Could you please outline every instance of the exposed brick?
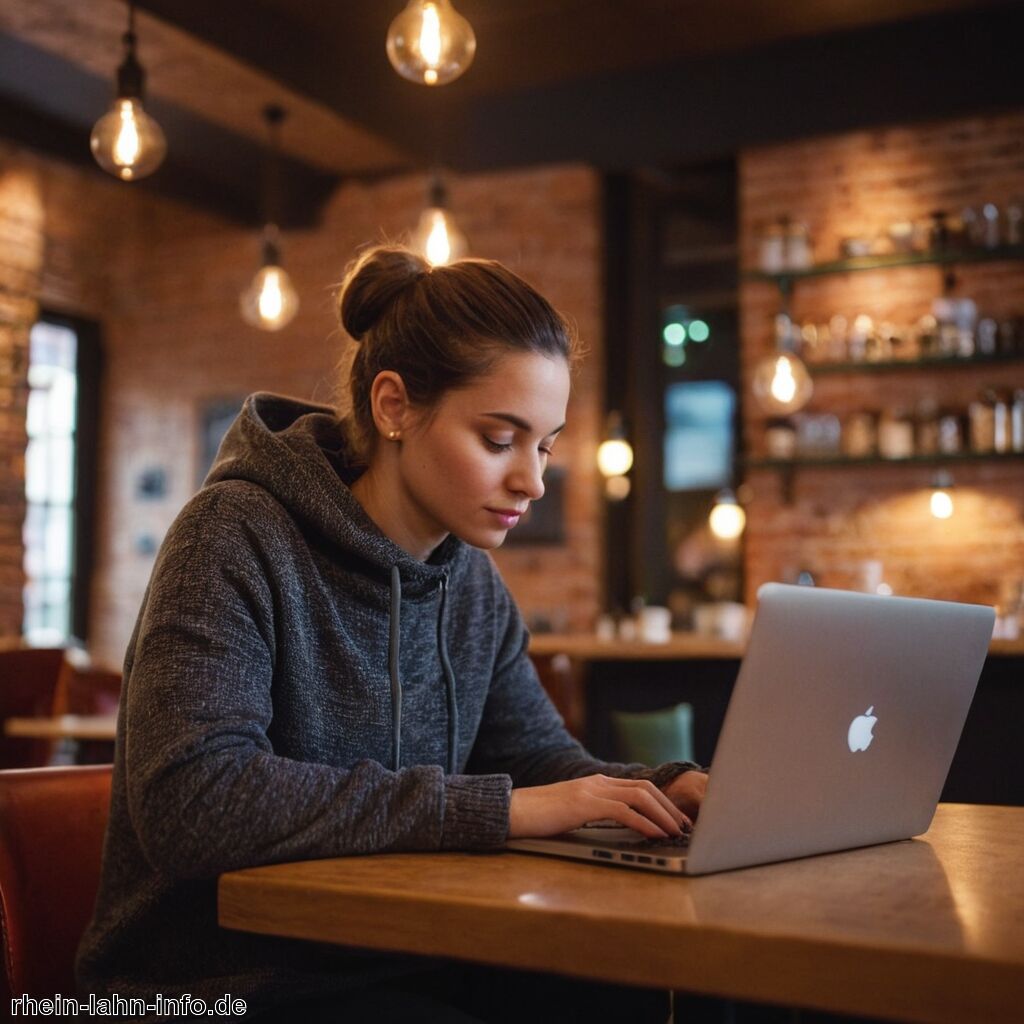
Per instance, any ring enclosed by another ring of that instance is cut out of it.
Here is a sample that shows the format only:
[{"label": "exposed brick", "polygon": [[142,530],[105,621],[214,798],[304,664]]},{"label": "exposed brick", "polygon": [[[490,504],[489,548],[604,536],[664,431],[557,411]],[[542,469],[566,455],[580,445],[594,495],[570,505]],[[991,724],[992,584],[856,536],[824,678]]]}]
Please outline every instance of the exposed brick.
[{"label": "exposed brick", "polygon": [[[885,579],[897,593],[996,603],[1007,583],[1024,578],[1024,462],[952,465],[956,482],[954,518],[943,523],[929,516],[928,499],[933,470],[918,466],[801,470],[796,476],[792,506],[784,504],[779,476],[767,470],[748,474],[755,497],[749,509],[745,563],[748,600],[762,582],[808,568],[824,586],[859,586],[865,560],[881,560]],[[741,238],[742,265],[755,267],[760,228],[785,214],[808,224],[818,260],[837,259],[840,238],[882,232],[894,221],[922,219],[939,207],[954,212],[992,200],[1002,209],[1008,200],[1024,196],[1024,112],[861,132],[748,151],[740,160]],[[1024,386],[1024,365],[817,378],[811,411],[835,411],[841,418],[853,410],[911,407],[923,396],[934,396],[941,405],[963,408],[985,385],[1004,390]],[[861,312],[899,324],[911,324],[927,311],[941,288],[941,271],[933,266],[818,278],[798,283],[792,307],[795,320],[823,323],[835,312],[851,318]],[[746,281],[740,289],[745,445],[753,454],[764,454],[764,414],[749,395],[749,383],[755,364],[772,346],[772,320],[780,301],[772,285]],[[1024,315],[1024,263],[959,266],[956,294],[975,298],[982,316]]]},{"label": "exposed brick", "polygon": [[[38,293],[44,305],[100,320],[106,356],[98,479],[98,527],[90,647],[96,659],[115,666],[121,661],[152,566],[153,558],[136,553],[142,535],[159,540],[195,487],[200,409],[206,401],[264,389],[332,403],[341,384],[337,368],[346,342],[337,324],[331,292],[359,245],[408,236],[426,197],[428,181],[421,175],[403,175],[374,184],[348,183],[326,205],[320,226],[284,238],[284,261],[302,298],[299,316],[282,333],[264,334],[246,326],[238,314],[238,297],[259,264],[259,238],[212,216],[150,196],[100,175],[76,170],[0,146],[0,167],[31,168],[45,195],[45,262],[39,272]],[[498,551],[495,557],[526,616],[560,614],[559,626],[586,629],[600,607],[600,539],[593,527],[601,503],[593,464],[600,425],[601,334],[599,180],[591,169],[570,166],[455,178],[449,182],[451,203],[475,254],[499,259],[536,285],[577,325],[591,355],[576,379],[567,432],[559,442],[553,464],[568,466],[566,544],[555,548],[520,548]],[[160,465],[168,476],[168,494],[158,502],[138,502],[134,492],[140,470]],[[17,631],[21,612],[0,607],[0,630]]]}]

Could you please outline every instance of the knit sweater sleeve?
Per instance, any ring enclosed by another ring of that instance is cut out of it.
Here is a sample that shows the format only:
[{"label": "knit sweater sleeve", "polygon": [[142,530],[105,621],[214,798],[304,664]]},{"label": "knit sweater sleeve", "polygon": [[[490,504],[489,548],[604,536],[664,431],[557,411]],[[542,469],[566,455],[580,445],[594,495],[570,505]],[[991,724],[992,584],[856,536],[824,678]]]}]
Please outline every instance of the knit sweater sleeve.
[{"label": "knit sweater sleeve", "polygon": [[594,758],[570,735],[542,685],[528,653],[529,635],[513,600],[494,569],[498,620],[503,623],[491,686],[483,718],[470,761],[470,771],[508,773],[515,787],[536,786],[597,773],[626,778],[646,778],[662,788],[683,772],[701,769],[693,762],[673,762],[658,766],[607,762]]},{"label": "knit sweater sleeve", "polygon": [[273,690],[277,645],[272,580],[251,508],[216,490],[200,494],[179,518],[161,549],[125,666],[125,696],[119,740],[124,746],[130,824],[147,859],[161,873],[175,877],[210,877],[228,870],[266,863],[381,851],[484,847],[502,841],[507,824],[508,779],[497,774],[477,779],[446,777],[438,765],[391,771],[367,759],[345,768],[277,756],[267,735],[274,715]]}]

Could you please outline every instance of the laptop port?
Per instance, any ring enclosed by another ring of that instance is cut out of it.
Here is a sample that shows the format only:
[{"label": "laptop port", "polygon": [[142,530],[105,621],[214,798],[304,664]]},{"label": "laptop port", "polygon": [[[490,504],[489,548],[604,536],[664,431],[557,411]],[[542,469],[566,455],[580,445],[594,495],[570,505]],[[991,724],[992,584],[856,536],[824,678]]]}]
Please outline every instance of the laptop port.
[{"label": "laptop port", "polygon": [[598,858],[607,859],[613,859],[611,852],[604,850],[593,850],[592,852],[594,857]]},{"label": "laptop port", "polygon": [[637,860],[643,861],[645,859],[642,857],[637,858],[632,854],[622,852],[620,855],[621,860],[625,862],[633,862]]},{"label": "laptop port", "polygon": [[636,858],[639,863],[644,864],[648,864],[652,863],[652,857],[644,855],[640,855]]},{"label": "laptop port", "polygon": [[667,862],[665,858],[660,857],[656,859],[656,864],[660,866],[665,866]]}]

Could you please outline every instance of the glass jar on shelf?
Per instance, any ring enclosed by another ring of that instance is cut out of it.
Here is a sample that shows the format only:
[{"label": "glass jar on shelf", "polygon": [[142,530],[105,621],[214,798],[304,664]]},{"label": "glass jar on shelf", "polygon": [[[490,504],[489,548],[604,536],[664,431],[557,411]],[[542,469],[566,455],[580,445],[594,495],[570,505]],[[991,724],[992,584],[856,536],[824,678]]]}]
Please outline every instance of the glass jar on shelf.
[{"label": "glass jar on shelf", "polygon": [[985,317],[979,321],[976,334],[975,349],[977,355],[987,357],[996,355],[998,348],[998,327],[995,320],[990,317]]},{"label": "glass jar on shelf", "polygon": [[992,392],[993,430],[993,449],[996,453],[1003,454],[1011,451],[1011,405],[1004,394]]},{"label": "glass jar on shelf", "polygon": [[841,436],[841,443],[843,454],[849,458],[869,458],[875,456],[877,449],[877,422],[876,415],[869,411],[859,411],[849,415],[844,423]]},{"label": "glass jar on shelf", "polygon": [[1007,245],[1019,245],[1024,243],[1024,198],[1014,198],[1006,206],[1004,212],[1004,240]]},{"label": "glass jar on shelf", "polygon": [[767,420],[765,435],[768,456],[773,459],[786,460],[794,458],[796,453],[796,431],[792,421],[784,417],[777,417]]},{"label": "glass jar on shelf", "polygon": [[1024,451],[1024,389],[1018,389],[1014,391],[1010,411],[1010,435],[1011,451],[1020,453]]},{"label": "glass jar on shelf", "polygon": [[846,317],[840,314],[835,314],[830,319],[828,327],[829,334],[828,357],[832,362],[845,362],[849,358],[847,345],[848,323]]},{"label": "glass jar on shelf", "polygon": [[995,394],[990,390],[986,389],[968,405],[969,443],[971,451],[978,454],[985,454],[994,451],[995,435]]},{"label": "glass jar on shelf", "polygon": [[807,225],[797,221],[791,221],[786,224],[784,247],[785,267],[790,270],[802,270],[811,266],[813,258]]},{"label": "glass jar on shelf", "polygon": [[965,435],[962,416],[959,412],[952,410],[944,410],[939,413],[938,422],[938,449],[940,454],[951,455],[960,455],[964,450],[964,439]]},{"label": "glass jar on shelf", "polygon": [[914,448],[916,454],[925,456],[934,455],[939,452],[939,422],[938,405],[934,398],[929,397],[921,400],[918,404],[916,412],[916,424]]},{"label": "glass jar on shelf", "polygon": [[880,456],[887,459],[909,459],[914,453],[914,424],[909,415],[903,410],[885,411],[878,421],[878,451]]},{"label": "glass jar on shelf", "polygon": [[933,358],[938,355],[938,324],[934,315],[926,314],[917,321],[914,333],[916,338],[917,356],[922,359]]},{"label": "glass jar on shelf", "polygon": [[760,239],[759,252],[759,266],[761,271],[768,274],[777,274],[786,269],[785,248],[785,232],[784,225],[780,222],[775,222],[767,227]]}]

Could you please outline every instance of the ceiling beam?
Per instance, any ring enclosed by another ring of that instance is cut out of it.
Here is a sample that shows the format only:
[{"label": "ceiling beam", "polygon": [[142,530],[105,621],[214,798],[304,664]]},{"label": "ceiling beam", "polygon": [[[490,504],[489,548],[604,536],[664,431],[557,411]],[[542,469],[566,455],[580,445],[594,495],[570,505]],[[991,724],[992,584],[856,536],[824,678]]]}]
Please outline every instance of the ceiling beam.
[{"label": "ceiling beam", "polygon": [[[9,35],[0,34],[0,119],[4,136],[35,150],[104,174],[94,161],[88,144],[92,124],[111,103],[112,83]],[[258,226],[262,219],[261,183],[266,151],[261,144],[207,122],[192,113],[152,97],[145,106],[168,137],[168,159],[153,175],[124,187],[140,188],[199,206],[244,226]],[[306,228],[316,223],[321,206],[339,182],[339,176],[314,168],[285,155],[280,158],[282,228]]]}]

